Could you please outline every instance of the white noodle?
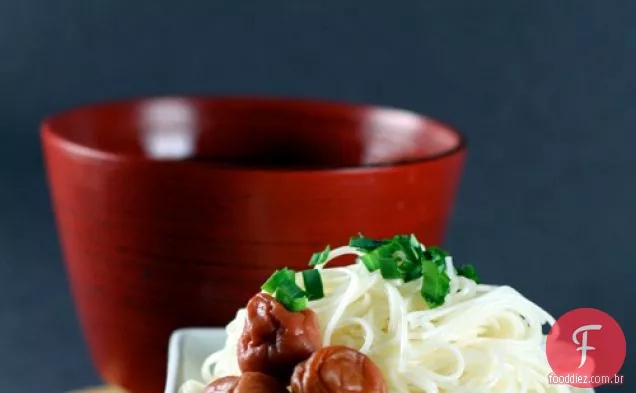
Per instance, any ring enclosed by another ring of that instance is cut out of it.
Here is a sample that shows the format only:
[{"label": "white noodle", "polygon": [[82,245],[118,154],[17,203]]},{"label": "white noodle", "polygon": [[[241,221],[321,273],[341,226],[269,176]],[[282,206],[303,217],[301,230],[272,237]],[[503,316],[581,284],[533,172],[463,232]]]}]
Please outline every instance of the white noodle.
[{"label": "white noodle", "polygon": [[[406,283],[396,280],[384,280],[378,271],[370,273],[360,261],[351,266],[334,268],[320,267],[326,297],[310,302],[309,306],[318,316],[324,345],[347,345],[367,354],[381,370],[391,393],[569,393],[575,390],[565,386],[548,384],[548,376],[551,372],[543,347],[542,325],[554,323],[554,317],[510,287],[477,284],[472,280],[456,275],[451,257],[446,257],[447,273],[450,279],[450,291],[442,306],[430,310],[420,294],[422,278]],[[208,382],[227,375],[240,375],[237,358],[237,343],[242,332],[246,315],[245,309],[241,309],[234,320],[226,327],[227,339],[225,347],[208,358],[202,366],[203,381]],[[362,255],[359,251],[350,247],[341,247],[330,251],[328,261],[346,254]],[[201,393],[203,386],[199,383],[190,381],[181,388],[180,393]],[[302,280],[297,276],[299,286]]]}]

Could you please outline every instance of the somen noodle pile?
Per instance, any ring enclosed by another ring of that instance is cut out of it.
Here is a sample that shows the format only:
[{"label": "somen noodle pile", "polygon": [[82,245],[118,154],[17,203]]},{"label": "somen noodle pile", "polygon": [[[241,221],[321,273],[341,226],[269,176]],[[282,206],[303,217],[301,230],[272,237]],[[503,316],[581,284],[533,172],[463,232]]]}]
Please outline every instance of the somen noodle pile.
[{"label": "somen noodle pile", "polygon": [[[369,269],[369,251],[358,247],[346,246],[323,252],[315,267],[320,273],[325,297],[307,302],[309,307],[318,315],[324,345],[344,345],[357,349],[371,358],[380,368],[391,393],[571,393],[571,387],[548,384],[548,376],[551,372],[543,346],[543,324],[554,324],[554,317],[510,287],[479,284],[474,276],[455,267],[450,256],[443,255],[441,268],[443,292],[439,304],[426,295],[425,287],[432,282],[425,272],[415,279],[386,279],[389,268]],[[219,377],[240,374],[237,358],[237,343],[242,332],[246,315],[245,309],[241,309],[226,329],[228,337],[224,348],[207,359],[202,367],[202,377],[206,383]],[[333,258],[352,253],[359,257],[355,264],[344,267],[325,267]],[[200,393],[205,385],[190,380],[181,388],[181,393]],[[304,288],[302,274],[296,273],[296,284]],[[427,249],[414,240],[419,252]]]}]

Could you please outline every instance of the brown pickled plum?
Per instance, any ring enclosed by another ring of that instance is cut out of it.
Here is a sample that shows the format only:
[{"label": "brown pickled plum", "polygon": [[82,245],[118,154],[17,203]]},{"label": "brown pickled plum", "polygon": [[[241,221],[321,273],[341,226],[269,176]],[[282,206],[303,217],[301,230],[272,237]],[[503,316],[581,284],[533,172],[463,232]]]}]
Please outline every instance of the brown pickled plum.
[{"label": "brown pickled plum", "polygon": [[217,379],[205,387],[203,393],[227,393],[235,386],[239,379],[239,377],[233,376],[227,376],[229,377],[224,377]]},{"label": "brown pickled plum", "polygon": [[239,340],[238,349],[238,361],[241,372],[246,372],[250,371],[261,372],[274,376],[283,381],[288,381],[296,365],[305,360],[321,346],[321,334],[316,314],[310,308],[299,312],[290,312],[272,296],[264,293],[258,293],[247,304],[247,315],[243,332]]},{"label": "brown pickled plum", "polygon": [[387,386],[380,371],[370,358],[356,350],[342,346],[331,346],[320,349],[304,362],[299,364],[295,369],[291,379],[292,393],[350,393],[354,392],[375,393],[387,393]]},{"label": "brown pickled plum", "polygon": [[257,372],[247,372],[238,377],[224,377],[210,383],[202,393],[289,393],[283,384],[271,376]]}]

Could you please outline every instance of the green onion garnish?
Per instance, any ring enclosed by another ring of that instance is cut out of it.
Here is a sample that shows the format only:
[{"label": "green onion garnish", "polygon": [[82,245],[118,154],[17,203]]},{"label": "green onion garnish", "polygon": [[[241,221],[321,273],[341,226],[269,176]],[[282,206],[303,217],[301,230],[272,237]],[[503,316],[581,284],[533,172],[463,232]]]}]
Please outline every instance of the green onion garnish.
[{"label": "green onion garnish", "polygon": [[421,290],[421,295],[431,308],[435,308],[443,304],[446,296],[450,290],[450,280],[445,271],[441,272],[436,265],[424,261],[422,264],[422,276],[423,280]]},{"label": "green onion garnish", "polygon": [[[377,240],[360,236],[350,238],[349,246],[358,249],[362,254],[359,258],[370,273],[379,270],[384,279],[401,279],[407,282],[422,278],[420,293],[431,309],[443,304],[450,289],[450,279],[447,273],[446,259],[449,253],[437,247],[424,248],[414,235],[397,235],[390,239]],[[307,307],[309,301],[324,298],[324,290],[320,270],[310,269],[302,271],[304,290],[296,284],[296,271],[287,268],[276,271],[262,286],[263,290],[271,294],[288,309],[292,311],[301,311]],[[313,254],[308,265],[313,266],[324,264],[327,260],[331,251],[328,245],[323,251]],[[479,278],[475,269],[472,265],[465,265],[456,269],[457,274],[480,283]]]},{"label": "green onion garnish", "polygon": [[304,297],[295,298],[288,302],[286,306],[287,309],[293,312],[297,312],[305,310],[308,306],[308,299],[305,295]]},{"label": "green onion garnish", "polygon": [[[395,247],[391,243],[387,243],[366,254],[362,255],[360,258],[366,267],[368,271],[373,272],[379,269],[382,269],[382,263],[387,264],[386,260],[394,260]],[[384,274],[381,275],[384,277]]]},{"label": "green onion garnish", "polygon": [[288,310],[293,311],[301,311],[307,307],[308,302],[308,298],[306,293],[299,287],[295,283],[291,282],[285,282],[277,288],[275,296],[277,300],[285,306]]},{"label": "green onion garnish", "polygon": [[379,259],[377,256],[370,254],[365,254],[360,257],[360,259],[363,263],[369,272],[372,272],[379,269],[380,267]]},{"label": "green onion garnish", "polygon": [[[416,248],[422,249],[413,235],[407,236],[403,235],[399,235],[391,239],[387,239],[380,241],[364,238],[368,244],[380,244],[380,245],[360,258],[370,272],[380,269],[383,277],[387,279],[404,278],[405,274],[414,270],[419,263],[419,257]],[[352,238],[356,240],[361,238]]]},{"label": "green onion garnish", "polygon": [[315,300],[320,299],[324,297],[324,293],[322,279],[319,271],[315,269],[310,269],[302,271],[303,280],[306,292],[309,300]]},{"label": "green onion garnish", "polygon": [[410,260],[406,260],[400,264],[399,269],[405,282],[412,281],[422,276],[421,264]]},{"label": "green onion garnish", "polygon": [[286,282],[295,282],[295,275],[294,271],[287,268],[283,268],[276,271],[270,277],[262,286],[261,289],[266,292],[270,294],[274,294],[280,285]]},{"label": "green onion garnish", "polygon": [[299,298],[307,295],[306,294],[305,291],[293,282],[285,282],[278,287],[276,293],[282,293],[293,298]]},{"label": "green onion garnish", "polygon": [[307,307],[308,299],[308,294],[299,287],[296,283],[296,273],[292,269],[284,268],[276,271],[262,286],[262,290],[270,294],[273,294],[278,301],[290,311],[300,311]]},{"label": "green onion garnish", "polygon": [[421,245],[414,235],[398,235],[393,238],[393,242],[396,248],[400,249],[404,253],[406,260],[415,261],[419,259],[422,252]]},{"label": "green onion garnish", "polygon": [[[402,279],[407,282],[422,278],[421,294],[431,308],[439,307],[444,301],[450,289],[450,280],[447,273],[446,257],[449,253],[437,247],[429,247],[424,250],[421,244],[414,235],[397,235],[390,239],[377,240],[363,237],[361,234],[359,237],[351,237],[349,245],[365,252],[360,258],[367,269],[372,272],[379,269],[384,279]],[[457,270],[458,274],[479,282],[475,270],[472,266],[468,265]]]},{"label": "green onion garnish", "polygon": [[380,270],[383,278],[388,279],[398,279],[402,278],[402,274],[399,269],[397,263],[394,259],[388,258],[380,258],[379,260],[380,266]]},{"label": "green onion garnish", "polygon": [[422,269],[421,264],[417,266],[412,270],[408,271],[404,273],[404,282],[409,282],[417,279],[421,277],[422,277]]},{"label": "green onion garnish", "polygon": [[313,254],[310,260],[309,265],[312,266],[323,264],[328,258],[330,251],[330,247],[328,244],[325,249],[323,251],[316,253]]},{"label": "green onion garnish", "polygon": [[423,254],[424,259],[433,263],[438,266],[446,267],[446,258],[448,255],[448,253],[436,247],[428,247]]},{"label": "green onion garnish", "polygon": [[471,265],[465,265],[458,268],[457,269],[457,274],[461,276],[463,276],[474,281],[479,284],[480,280],[475,268]]},{"label": "green onion garnish", "polygon": [[399,269],[402,273],[406,273],[414,270],[420,265],[414,261],[416,260],[405,260],[399,265]]},{"label": "green onion garnish", "polygon": [[369,238],[364,237],[361,233],[359,236],[350,238],[349,246],[360,249],[360,250],[369,252],[372,251],[386,243],[386,240],[376,240]]},{"label": "green onion garnish", "polygon": [[295,312],[304,310],[308,304],[308,297],[304,294],[299,294],[293,289],[284,286],[279,288],[276,292],[275,298],[282,304],[290,311]]}]

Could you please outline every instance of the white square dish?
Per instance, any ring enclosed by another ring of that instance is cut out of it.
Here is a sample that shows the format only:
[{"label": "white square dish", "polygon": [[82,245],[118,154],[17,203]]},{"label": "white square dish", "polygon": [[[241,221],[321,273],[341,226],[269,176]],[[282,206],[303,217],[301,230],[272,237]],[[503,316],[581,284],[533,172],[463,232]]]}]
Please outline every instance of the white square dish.
[{"label": "white square dish", "polygon": [[[165,389],[165,393],[178,393],[182,384],[189,380],[201,381],[201,368],[204,361],[210,354],[223,348],[226,340],[225,328],[189,328],[175,331],[172,335],[169,344],[167,377]],[[571,389],[573,393],[594,393],[594,389],[576,389]]]},{"label": "white square dish", "polygon": [[204,361],[210,354],[223,348],[225,344],[226,336],[225,330],[221,328],[188,328],[175,331],[170,338],[168,356],[167,377],[165,389],[165,393],[178,393],[180,386],[188,380],[201,381],[201,368]]}]

